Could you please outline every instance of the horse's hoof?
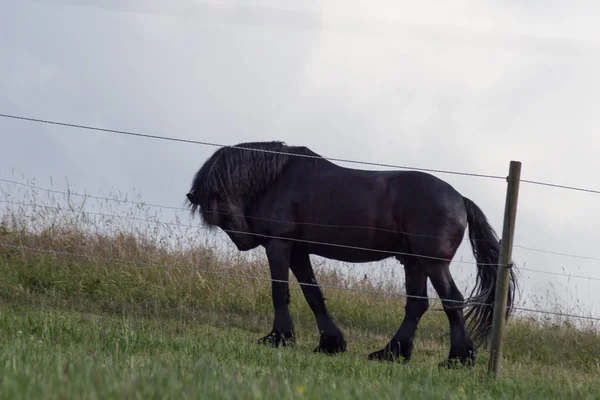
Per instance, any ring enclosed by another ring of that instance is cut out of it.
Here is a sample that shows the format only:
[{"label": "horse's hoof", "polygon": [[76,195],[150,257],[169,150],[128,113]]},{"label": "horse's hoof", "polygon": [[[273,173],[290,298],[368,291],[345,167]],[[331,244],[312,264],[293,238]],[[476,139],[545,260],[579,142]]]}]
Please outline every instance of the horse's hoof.
[{"label": "horse's hoof", "polygon": [[395,341],[391,341],[393,342],[388,343],[384,348],[378,351],[370,353],[368,356],[368,360],[381,361],[397,362],[401,362],[405,364],[409,363],[412,353],[413,345],[410,343],[403,345]]},{"label": "horse's hoof", "polygon": [[474,358],[469,357],[463,358],[455,357],[457,358],[449,358],[439,363],[438,366],[440,368],[455,369],[470,368],[474,368],[475,362]]},{"label": "horse's hoof", "polygon": [[370,353],[368,356],[368,360],[371,361],[387,361],[394,362],[396,358],[392,352],[384,348],[378,351]]},{"label": "horse's hoof", "polygon": [[447,360],[440,362],[437,366],[450,369],[455,369],[467,367],[473,368],[475,365],[475,361],[477,353],[474,347],[468,346],[468,347],[460,349],[460,351],[455,351],[451,350],[450,354]]},{"label": "horse's hoof", "polygon": [[293,331],[282,332],[278,330],[274,330],[262,338],[258,340],[258,344],[269,345],[273,347],[278,347],[280,346],[285,347],[295,343],[295,336]]},{"label": "horse's hoof", "polygon": [[368,360],[373,361],[400,362],[404,364],[408,364],[411,358],[406,358],[400,355],[386,347],[384,349],[374,352],[370,353],[368,356]]},{"label": "horse's hoof", "polygon": [[319,345],[315,348],[314,352],[319,353],[324,353],[330,355],[341,353],[345,352],[347,348],[347,344],[342,334],[340,333],[335,335],[321,335]]}]

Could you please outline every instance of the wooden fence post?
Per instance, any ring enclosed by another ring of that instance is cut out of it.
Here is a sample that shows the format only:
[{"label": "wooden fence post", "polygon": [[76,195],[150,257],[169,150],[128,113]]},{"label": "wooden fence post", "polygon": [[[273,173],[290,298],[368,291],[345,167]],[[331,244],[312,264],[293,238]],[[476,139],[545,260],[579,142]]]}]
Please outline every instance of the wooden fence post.
[{"label": "wooden fence post", "polygon": [[512,251],[515,225],[520,178],[521,166],[521,162],[517,161],[511,161],[509,170],[503,227],[497,273],[497,279],[494,306],[490,351],[490,357],[488,365],[488,372],[498,378],[500,369],[500,360],[502,356],[502,349],[507,301],[509,284],[509,270],[512,257]]}]

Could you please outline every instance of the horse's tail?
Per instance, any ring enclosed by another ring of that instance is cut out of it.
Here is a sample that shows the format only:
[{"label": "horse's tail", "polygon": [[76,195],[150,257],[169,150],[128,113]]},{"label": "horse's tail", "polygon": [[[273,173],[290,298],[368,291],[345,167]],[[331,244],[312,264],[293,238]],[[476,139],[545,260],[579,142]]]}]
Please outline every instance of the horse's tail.
[{"label": "horse's tail", "polygon": [[[470,199],[463,197],[466,208],[470,243],[477,263],[477,275],[476,282],[470,297],[467,301],[468,310],[465,314],[465,319],[475,345],[486,344],[492,327],[493,314],[500,244],[497,236],[481,209]],[[510,316],[512,309],[516,287],[516,278],[511,267],[509,284],[506,317]]]}]

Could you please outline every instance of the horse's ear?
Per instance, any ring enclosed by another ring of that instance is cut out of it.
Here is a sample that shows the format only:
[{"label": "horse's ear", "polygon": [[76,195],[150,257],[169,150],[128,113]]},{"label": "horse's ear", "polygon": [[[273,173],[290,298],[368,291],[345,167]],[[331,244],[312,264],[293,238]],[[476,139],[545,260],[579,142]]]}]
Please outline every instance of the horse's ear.
[{"label": "horse's ear", "polygon": [[186,195],[189,201],[193,204],[198,204],[199,202],[198,196],[192,193],[187,193]]}]

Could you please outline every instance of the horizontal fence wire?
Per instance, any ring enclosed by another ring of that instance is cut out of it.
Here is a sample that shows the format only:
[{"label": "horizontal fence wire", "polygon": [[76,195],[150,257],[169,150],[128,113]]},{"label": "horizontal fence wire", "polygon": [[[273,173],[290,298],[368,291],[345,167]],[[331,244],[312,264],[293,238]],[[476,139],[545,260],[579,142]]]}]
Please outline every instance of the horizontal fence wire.
[{"label": "horizontal fence wire", "polygon": [[538,310],[529,308],[519,307],[514,307],[514,310],[535,313],[565,317],[595,321],[600,321],[600,318],[591,316],[587,316],[575,314],[557,312],[544,310]]},{"label": "horizontal fence wire", "polygon": [[600,281],[600,278],[596,277],[592,277],[584,275],[568,274],[570,273],[561,272],[545,271],[543,270],[527,268],[515,265],[515,269],[516,268],[522,271],[532,272],[544,274],[557,276],[561,276],[569,278],[585,279],[589,280]]},{"label": "horizontal fence wire", "polygon": [[[447,170],[415,167],[384,163],[362,161],[350,159],[299,154],[292,154],[285,152],[281,152],[270,150],[249,148],[236,145],[228,145],[212,142],[180,138],[151,134],[120,130],[96,127],[88,125],[77,124],[10,114],[0,113],[0,117],[31,122],[75,128],[123,135],[127,136],[185,143],[216,147],[226,147],[249,151],[279,154],[298,157],[322,159],[341,162],[390,168],[449,174],[494,179],[501,179],[506,180],[508,176],[463,172]],[[600,190],[563,185],[534,180],[520,179],[520,182],[569,190],[579,191],[596,194],[600,194]]]},{"label": "horizontal fence wire", "polygon": [[[187,228],[202,230],[207,230],[203,226],[197,227],[193,225],[171,222],[135,217],[127,215],[118,215],[94,212],[89,211],[64,209],[59,207],[43,205],[32,203],[17,202],[8,200],[0,200],[0,203],[30,207],[34,208],[37,207],[55,210],[61,212],[67,212],[97,216],[106,218],[131,220],[136,221],[162,225]],[[522,267],[513,262],[513,267],[523,271],[573,278],[593,280],[596,281],[600,281],[600,278],[588,276],[540,270]],[[451,262],[456,262],[476,264],[476,262],[459,261],[453,260]],[[325,242],[319,242],[323,244],[328,244]]]},{"label": "horizontal fence wire", "polygon": [[[166,206],[129,200],[121,200],[108,197],[91,195],[68,191],[63,191],[45,188],[8,179],[0,178],[0,182],[8,183],[56,194],[60,194],[68,196],[73,196],[113,202],[158,208],[185,211],[189,212],[189,209],[181,207]],[[349,228],[382,231],[416,237],[431,238],[443,238],[439,236],[419,234],[408,232],[369,227],[357,226],[345,226],[305,222],[298,222],[259,217],[222,212],[206,211],[208,213],[214,213],[224,215],[254,219],[264,220],[272,222],[323,227],[337,229]],[[520,248],[526,250],[573,258],[600,261],[600,257],[586,256],[561,252],[557,252],[533,247],[514,244],[513,248]],[[466,237],[461,238],[455,238],[467,243],[470,239]],[[483,239],[475,239],[476,242],[491,242],[491,241]],[[450,237],[442,237],[447,240]],[[170,223],[160,222],[167,225]],[[36,206],[43,207],[41,204]],[[2,200],[0,202],[8,202]]]},{"label": "horizontal fence wire", "polygon": [[[427,235],[388,229],[354,225],[338,225],[309,222],[288,221],[279,219],[253,216],[252,215],[231,213],[220,211],[203,210],[205,213],[231,216],[287,224],[293,224],[307,226],[313,226],[336,229],[359,229],[379,231],[416,237],[422,237],[440,239],[459,239],[462,241],[469,241],[468,238],[449,237],[447,236],[443,237],[434,235]],[[99,200],[143,206],[185,211],[190,212],[190,210],[186,208],[169,206],[165,206],[127,200],[120,200],[107,197],[82,194],[74,192],[49,189],[43,188],[33,185],[0,178],[0,181],[23,186],[52,193],[88,198]],[[474,241],[489,242],[493,241],[482,239],[476,239]],[[0,202],[8,202],[6,201],[0,200]]]},{"label": "horizontal fence wire", "polygon": [[[316,286],[336,290],[356,292],[406,298],[425,299],[439,301],[463,303],[461,300],[445,299],[441,299],[432,297],[412,295],[373,290],[351,288],[331,285],[296,282],[289,280],[281,280],[250,275],[213,271],[207,269],[189,268],[178,266],[153,263],[131,260],[127,260],[111,257],[105,257],[87,254],[63,251],[18,245],[0,242],[0,247],[26,251],[80,258],[85,258],[90,260],[101,261],[124,264],[130,264],[147,267],[160,268],[170,270],[177,270],[185,272],[191,272],[222,276],[234,278],[275,282],[292,284],[296,284],[300,286]],[[475,305],[490,306],[493,304],[472,302],[468,304]]]},{"label": "horizontal fence wire", "polygon": [[[232,278],[275,282],[282,283],[295,284],[299,286],[314,286],[336,290],[362,293],[404,298],[424,299],[445,303],[459,303],[463,306],[467,307],[472,306],[494,306],[490,303],[472,302],[467,300],[463,301],[458,300],[396,293],[374,290],[353,288],[322,284],[306,283],[289,280],[280,280],[250,275],[230,273],[226,272],[212,271],[206,269],[188,268],[179,266],[145,262],[132,260],[127,260],[111,257],[105,257],[87,254],[63,251],[18,245],[0,242],[0,247],[23,251],[34,252],[79,258],[83,258],[91,260],[123,264],[130,264],[147,267],[151,267],[169,270],[174,270],[222,276]],[[512,310],[535,313],[596,321],[600,321],[600,318],[589,316],[543,310],[539,310],[528,308],[515,306]]]},{"label": "horizontal fence wire", "polygon": [[576,187],[572,186],[555,184],[551,183],[542,182],[533,180],[521,179],[520,182],[536,185],[565,189],[569,190],[578,191],[596,194],[600,194],[600,190],[596,190],[592,189]]},{"label": "horizontal fence wire", "polygon": [[[0,203],[4,203],[14,205],[30,207],[34,208],[37,207],[63,212],[76,213],[80,215],[84,214],[115,219],[122,219],[149,223],[161,225],[188,228],[202,230],[206,230],[208,229],[202,226],[198,227],[190,224],[186,224],[156,220],[145,218],[135,217],[127,215],[118,215],[94,212],[89,211],[65,209],[59,207],[43,205],[32,203],[19,202],[8,200],[4,200],[0,199]],[[556,272],[527,268],[520,266],[513,261],[513,267],[520,270],[524,271],[565,277],[600,281],[600,278],[573,274]],[[461,262],[466,263],[476,264],[476,262]],[[457,262],[459,261],[453,260],[451,262]]]},{"label": "horizontal fence wire", "polygon": [[189,208],[170,206],[162,205],[130,200],[113,198],[105,196],[98,196],[70,191],[71,190],[58,190],[40,187],[40,186],[20,182],[3,178],[0,178],[0,182],[3,182],[42,191],[49,193],[86,198],[97,200],[108,201],[118,203],[137,205],[149,207],[189,212]]},{"label": "horizontal fence wire", "polygon": [[414,167],[383,163],[362,161],[343,158],[339,158],[298,154],[292,154],[285,152],[271,150],[250,148],[234,145],[227,145],[218,143],[157,135],[120,130],[102,128],[86,125],[77,124],[20,116],[9,114],[0,113],[0,117],[61,126],[118,134],[128,136],[161,140],[200,145],[216,147],[223,147],[234,148],[242,150],[275,154],[280,154],[288,156],[317,159],[325,159],[330,161],[334,161],[365,165],[385,167],[389,168],[402,169],[458,175],[487,178],[492,179],[506,179],[506,176],[492,175],[436,169]]},{"label": "horizontal fence wire", "polygon": [[519,245],[513,245],[513,247],[521,248],[521,249],[538,252],[544,253],[546,254],[562,256],[574,258],[585,259],[595,261],[600,261],[600,257],[585,256],[559,252],[542,249]]},{"label": "horizontal fence wire", "polygon": [[[0,203],[30,207],[34,208],[37,207],[63,212],[76,213],[80,215],[84,214],[115,219],[122,219],[149,223],[170,226],[195,229],[200,230],[209,230],[203,226],[198,227],[190,224],[186,224],[156,220],[145,218],[135,217],[127,215],[118,215],[94,212],[89,211],[64,209],[59,207],[43,205],[32,203],[26,203],[0,199]],[[581,275],[577,275],[565,273],[554,272],[528,268],[522,267],[513,262],[513,267],[523,271],[533,272],[545,274],[563,276],[573,278],[587,279],[591,280],[600,281],[600,278]],[[477,264],[473,262],[460,261],[461,263]],[[329,244],[326,242],[318,242],[321,244]],[[452,262],[460,262],[453,259]]]},{"label": "horizontal fence wire", "polygon": [[[415,253],[371,248],[318,241],[309,240],[273,235],[262,234],[221,228],[224,232],[257,237],[272,239],[284,240],[293,242],[323,246],[327,246],[385,254],[389,256],[407,256],[430,259],[440,261],[468,264],[490,266],[498,266],[498,263],[478,263],[474,261],[453,260],[451,259],[420,254]],[[93,215],[106,216],[114,218],[130,219],[152,223],[199,229],[205,229],[201,227],[198,228],[192,225],[187,225],[170,222],[155,221],[147,219],[128,216],[122,216],[110,215],[99,213],[88,213]],[[41,205],[37,205],[39,207],[61,210],[57,207]],[[0,200],[1,203],[16,204],[20,203],[7,200]],[[35,204],[21,204],[35,207]],[[82,214],[87,212],[81,210],[77,213]],[[70,212],[74,212],[71,210],[64,210]]]}]

